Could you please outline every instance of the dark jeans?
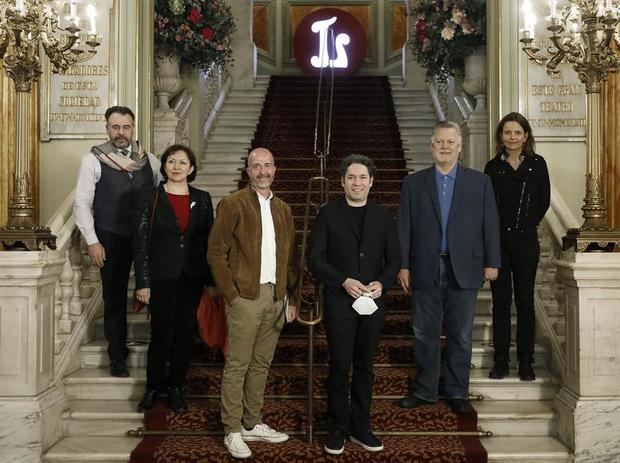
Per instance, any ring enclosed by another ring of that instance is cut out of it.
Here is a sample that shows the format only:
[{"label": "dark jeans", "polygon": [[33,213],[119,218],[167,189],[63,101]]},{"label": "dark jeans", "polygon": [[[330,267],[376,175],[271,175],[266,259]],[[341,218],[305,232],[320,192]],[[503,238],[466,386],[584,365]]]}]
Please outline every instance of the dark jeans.
[{"label": "dark jeans", "polygon": [[[381,307],[374,314],[364,316],[357,314],[352,307],[333,317],[328,316],[324,319],[329,351],[329,371],[327,383],[328,401],[328,429],[332,432],[338,430],[345,435],[364,432],[369,428],[372,393],[374,381],[373,361],[380,340],[386,309]],[[349,384],[349,373],[353,365],[351,386]]]},{"label": "dark jeans", "polygon": [[412,296],[412,312],[416,374],[413,394],[426,401],[433,402],[437,400],[441,359],[440,340],[443,322],[447,341],[444,356],[446,398],[456,398],[467,399],[468,393],[472,346],[472,333],[478,289],[461,289],[455,279],[449,260],[442,259],[439,268],[439,274],[436,280],[436,286],[432,288],[414,288]]},{"label": "dark jeans", "polygon": [[539,260],[540,250],[537,238],[522,240],[502,236],[501,266],[497,280],[491,283],[493,303],[493,340],[495,352],[495,360],[509,361],[509,351],[511,339],[511,308],[514,283],[514,298],[517,311],[517,357],[519,361],[525,359],[533,362],[535,329],[534,292],[536,272]]},{"label": "dark jeans", "polygon": [[100,243],[104,247],[106,259],[100,271],[102,284],[104,307],[104,334],[108,343],[107,351],[111,360],[125,360],[129,352],[126,346],[127,334],[127,300],[128,282],[133,256],[131,238],[124,237],[108,231],[97,229],[96,233]]},{"label": "dark jeans", "polygon": [[147,367],[147,388],[154,389],[158,388],[166,382],[166,363],[170,360],[170,368],[167,385],[172,387],[184,385],[191,358],[193,328],[197,309],[204,285],[202,280],[189,279],[183,276],[177,280],[153,280],[152,284],[149,308],[151,316],[151,337],[148,350]]}]

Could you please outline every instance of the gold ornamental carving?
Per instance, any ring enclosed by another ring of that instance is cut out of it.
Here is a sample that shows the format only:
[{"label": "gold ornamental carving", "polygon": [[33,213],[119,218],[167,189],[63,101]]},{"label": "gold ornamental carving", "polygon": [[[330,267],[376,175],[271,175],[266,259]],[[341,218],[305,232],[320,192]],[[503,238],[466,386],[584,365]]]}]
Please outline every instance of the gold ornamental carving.
[{"label": "gold ornamental carving", "polygon": [[31,117],[31,92],[33,82],[38,80],[41,74],[40,49],[42,48],[50,61],[54,72],[63,71],[73,64],[90,59],[96,52],[96,47],[100,45],[102,39],[95,34],[93,18],[96,13],[91,5],[85,9],[91,19],[91,33],[86,34],[84,47],[81,42],[79,25],[81,19],[77,14],[77,0],[72,0],[63,3],[68,7],[68,15],[63,15],[64,11],[57,11],[50,2],[43,0],[0,0],[0,54],[6,74],[15,84],[16,99],[15,112],[15,140],[13,153],[14,167],[12,193],[9,202],[8,225],[0,229],[0,240],[7,249],[41,250],[41,244],[55,250],[55,237],[48,228],[35,225],[29,155],[32,141],[29,132]]}]

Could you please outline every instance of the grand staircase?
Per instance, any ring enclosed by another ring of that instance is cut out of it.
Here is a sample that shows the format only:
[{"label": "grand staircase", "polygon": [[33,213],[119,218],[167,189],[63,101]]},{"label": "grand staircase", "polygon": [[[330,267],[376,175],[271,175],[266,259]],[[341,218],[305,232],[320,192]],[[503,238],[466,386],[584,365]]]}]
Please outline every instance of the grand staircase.
[{"label": "grand staircase", "polygon": [[236,182],[239,177],[239,169],[244,167],[243,159],[247,154],[258,122],[269,80],[265,75],[257,78],[254,88],[249,89],[233,87],[226,99],[224,105],[206,142],[204,156],[200,163],[200,169],[192,186],[210,191],[215,207],[220,199],[236,189]]},{"label": "grand staircase", "polygon": [[405,157],[407,161],[407,168],[411,171],[417,171],[430,166],[433,162],[430,147],[430,139],[434,125],[437,121],[437,117],[427,90],[421,90],[404,87],[400,78],[389,77],[395,111],[402,140]]},{"label": "grand staircase", "polygon": [[[64,389],[70,404],[63,418],[64,438],[47,451],[45,462],[126,462],[140,440],[124,436],[126,431],[143,426],[143,415],[134,411],[145,385],[146,346],[149,334],[147,316],[129,314],[130,378],[109,377],[101,319],[95,326],[95,340],[81,347],[79,357],[80,369],[64,379]],[[549,354],[542,346],[536,346],[536,382],[519,382],[515,369],[502,381],[488,380],[488,371],[492,364],[490,291],[485,287],[479,293],[475,323],[470,394],[481,399],[472,402],[477,414],[477,426],[494,435],[480,440],[491,462],[570,462],[571,457],[567,449],[556,439],[557,421],[551,402],[559,384],[547,369]],[[312,156],[312,139],[304,135],[314,125],[304,111],[285,109],[278,92],[285,88],[297,95],[297,110],[301,100],[316,91],[316,85],[307,79],[273,77],[261,111],[252,113],[255,126],[251,126],[250,116],[227,134],[227,123],[220,119],[207,146],[199,180],[216,198],[245,184],[245,175],[240,178],[238,170],[249,147],[266,146],[274,150],[278,169],[273,189],[292,205],[298,227],[301,221],[303,194],[307,177],[316,172],[317,161]],[[342,93],[346,87],[381,87],[386,101],[382,103],[368,98],[358,103],[361,108],[365,104],[373,111],[385,110],[385,123],[398,120],[400,136],[396,137],[384,130],[378,137],[378,123],[360,120],[354,122],[361,130],[361,136],[339,135],[338,130],[353,122],[344,114],[334,113],[332,158],[327,165],[333,194],[340,194],[339,179],[335,173],[336,159],[355,151],[370,155],[380,168],[371,196],[396,211],[400,183],[411,161],[403,133],[407,114],[413,130],[418,112],[405,110],[408,102],[427,106],[422,95],[408,96],[397,106],[399,91],[390,90],[387,79],[370,79],[340,84]],[[394,400],[407,392],[407,378],[413,372],[408,301],[397,289],[393,289],[385,334],[378,357],[373,419],[375,431],[385,434],[386,453],[377,455],[355,453],[354,447],[348,444],[341,461],[355,457],[357,461],[399,461],[399,444],[410,438],[395,418],[407,413],[394,406]],[[305,328],[293,324],[283,333],[267,389],[266,421],[293,433],[293,442],[301,443],[305,414],[303,398],[305,391]],[[167,461],[229,461],[221,444],[221,429],[218,422],[217,403],[221,360],[198,349],[190,379],[193,405],[188,417],[174,418],[162,406],[155,412],[168,428],[190,426],[209,431],[204,441],[209,457],[190,459],[170,457]],[[323,431],[324,392],[323,385],[327,359],[324,336],[319,328],[315,353],[317,365],[315,385],[317,404],[317,430]],[[244,118],[247,105],[263,98],[233,91],[220,117],[234,109]],[[419,118],[420,130],[411,131],[427,149],[433,121]],[[275,461],[274,447],[251,446],[258,456],[252,461]],[[308,452],[308,459],[295,461],[322,461],[323,455],[315,444]],[[266,127],[266,115],[280,113]],[[447,406],[439,404],[436,410],[448,416]],[[241,127],[252,132],[249,139],[241,133]],[[457,461],[445,455],[439,461]],[[390,109],[393,94],[396,111]],[[419,445],[431,438],[419,437]],[[294,144],[287,137],[292,132]]]}]

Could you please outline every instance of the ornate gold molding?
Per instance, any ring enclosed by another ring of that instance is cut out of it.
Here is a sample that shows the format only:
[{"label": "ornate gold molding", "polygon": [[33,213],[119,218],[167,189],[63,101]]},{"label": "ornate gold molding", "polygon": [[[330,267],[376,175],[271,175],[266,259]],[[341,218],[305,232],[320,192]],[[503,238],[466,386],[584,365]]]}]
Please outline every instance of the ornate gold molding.
[{"label": "ornate gold molding", "polygon": [[[0,106],[2,117],[0,123],[0,226],[7,225],[11,189],[14,181],[14,160],[12,154],[15,148],[15,114],[16,102],[15,87],[13,81],[4,74],[0,72]],[[28,175],[32,180],[29,186],[22,188],[24,197],[30,196],[32,200],[34,221],[39,222],[39,176],[37,175],[39,162],[39,143],[30,143],[30,158]],[[29,106],[32,117],[27,128],[27,136],[32,140],[38,140],[39,121],[38,98],[38,85],[35,81]],[[0,68],[2,65],[2,60],[0,60]]]}]

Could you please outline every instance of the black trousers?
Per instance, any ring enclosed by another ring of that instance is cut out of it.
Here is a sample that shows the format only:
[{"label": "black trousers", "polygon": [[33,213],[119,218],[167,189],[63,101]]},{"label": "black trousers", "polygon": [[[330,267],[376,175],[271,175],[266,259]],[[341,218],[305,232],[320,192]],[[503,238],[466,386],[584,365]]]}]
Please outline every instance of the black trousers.
[{"label": "black trousers", "polygon": [[110,360],[125,360],[130,350],[126,347],[127,335],[127,302],[128,282],[133,255],[131,238],[124,237],[108,231],[97,229],[96,233],[99,241],[105,250],[106,259],[100,271],[101,276],[104,306],[104,334],[108,343],[108,353]]},{"label": "black trousers", "polygon": [[[183,276],[177,280],[155,280],[151,282],[150,310],[151,318],[151,336],[147,359],[147,389],[157,389],[167,382],[170,387],[182,386],[185,381],[191,358],[192,344],[192,337],[197,307],[199,303],[204,284],[204,280],[189,279]],[[170,369],[166,377],[166,365],[170,360]]]},{"label": "black trousers", "polygon": [[523,239],[518,236],[502,235],[501,266],[497,280],[491,283],[493,303],[493,341],[496,361],[509,361],[509,351],[511,339],[511,308],[514,284],[514,299],[517,312],[517,357],[519,361],[524,360],[533,361],[535,332],[534,292],[536,274],[540,252],[540,247],[536,235],[527,239]]},{"label": "black trousers", "polygon": [[[363,432],[370,428],[370,417],[372,393],[375,376],[373,370],[374,357],[380,340],[386,309],[381,307],[372,315],[361,316],[350,307],[333,316],[329,315],[330,308],[326,299],[326,316],[324,320],[327,337],[329,356],[329,372],[327,382],[328,404],[328,428],[331,433],[338,430],[345,435]],[[351,383],[349,386],[349,374],[352,365],[353,369]]]}]

